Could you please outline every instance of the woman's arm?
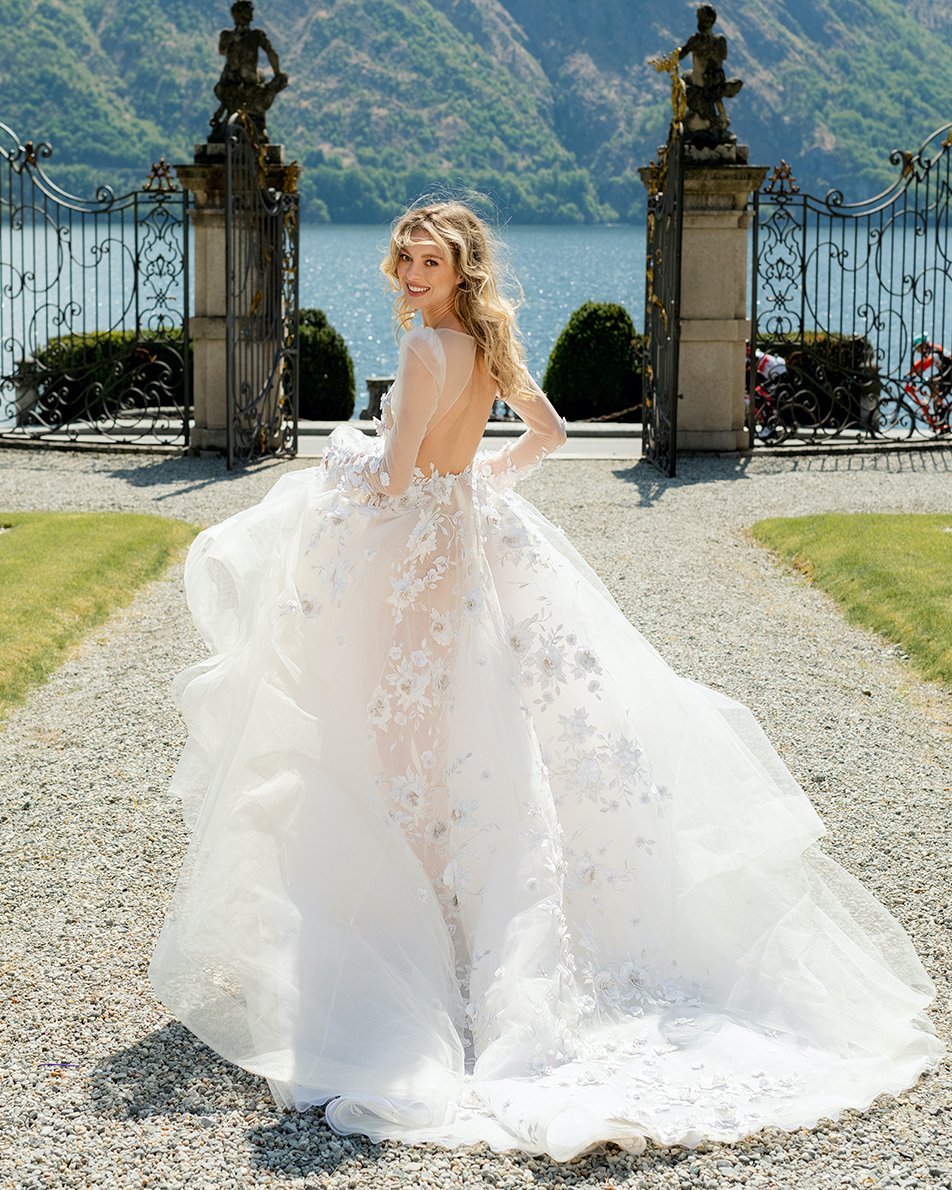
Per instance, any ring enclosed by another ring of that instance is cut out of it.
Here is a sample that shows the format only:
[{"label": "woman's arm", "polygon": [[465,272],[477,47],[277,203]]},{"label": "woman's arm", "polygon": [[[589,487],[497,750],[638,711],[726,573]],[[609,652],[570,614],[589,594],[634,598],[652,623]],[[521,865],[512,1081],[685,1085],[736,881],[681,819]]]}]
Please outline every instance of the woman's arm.
[{"label": "woman's arm", "polygon": [[395,496],[405,492],[413,475],[420,446],[436,407],[445,376],[445,359],[438,335],[428,328],[416,328],[406,334],[401,342],[399,363],[390,410],[392,423],[386,433],[383,454],[369,461],[366,476],[372,488],[380,494]]},{"label": "woman's arm", "polygon": [[505,400],[527,426],[526,431],[516,440],[500,450],[481,457],[480,466],[484,472],[500,479],[515,478],[537,466],[544,458],[566,441],[565,419],[560,417],[544,393],[526,372],[524,388],[518,395],[512,395]]}]

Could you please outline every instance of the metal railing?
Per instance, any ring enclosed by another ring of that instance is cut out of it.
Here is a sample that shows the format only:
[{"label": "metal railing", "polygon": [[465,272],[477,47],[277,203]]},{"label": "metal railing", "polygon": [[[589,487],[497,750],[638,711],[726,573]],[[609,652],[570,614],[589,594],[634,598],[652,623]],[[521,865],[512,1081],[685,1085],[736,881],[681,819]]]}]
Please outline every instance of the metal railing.
[{"label": "metal railing", "polygon": [[785,161],[755,198],[752,282],[752,342],[758,355],[750,370],[748,424],[753,443],[927,440],[949,435],[952,416],[952,247],[950,221],[952,123],[937,130],[914,152],[894,152],[890,159],[900,172],[892,185],[866,201],[848,204],[837,189],[820,198],[801,193]]},{"label": "metal railing", "polygon": [[190,399],[187,199],[164,160],[153,167],[142,188],[122,195],[103,185],[90,200],[70,194],[55,184],[44,166],[54,153],[47,142],[20,141],[11,128],[0,123],[0,440],[114,443],[188,444]]}]

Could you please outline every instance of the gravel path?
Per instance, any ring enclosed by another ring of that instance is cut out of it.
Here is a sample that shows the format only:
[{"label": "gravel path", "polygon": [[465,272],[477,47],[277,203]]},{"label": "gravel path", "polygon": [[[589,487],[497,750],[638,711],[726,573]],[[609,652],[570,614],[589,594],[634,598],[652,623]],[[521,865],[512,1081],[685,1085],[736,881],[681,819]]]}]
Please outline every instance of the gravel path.
[{"label": "gravel path", "polygon": [[[881,1098],[869,1112],[794,1136],[772,1131],[731,1147],[708,1145],[696,1151],[650,1149],[638,1159],[608,1148],[566,1165],[475,1149],[448,1152],[335,1138],[316,1113],[287,1118],[273,1111],[264,1084],[219,1060],[166,1015],[151,994],[144,971],[186,841],[177,808],[165,789],[184,735],[166,694],[170,676],[201,653],[184,608],[178,567],[101,630],[0,730],[0,881],[4,895],[0,985],[0,1187],[361,1187],[613,1187],[618,1190],[745,1185],[759,1188],[952,1187],[952,1080],[949,1062],[899,1099]],[[667,481],[646,466],[614,461],[552,461],[524,484],[523,491],[570,534],[635,622],[677,668],[750,704],[829,825],[824,845],[903,921],[939,987],[938,1028],[948,1038],[952,883],[946,838],[952,769],[949,692],[919,682],[895,648],[843,624],[827,599],[777,568],[746,536],[745,527],[762,516],[818,511],[949,511],[952,507],[952,450],[931,453],[684,460],[677,480]],[[208,524],[261,497],[288,463],[228,475],[218,461],[0,450],[0,509],[115,509],[148,511]]]}]

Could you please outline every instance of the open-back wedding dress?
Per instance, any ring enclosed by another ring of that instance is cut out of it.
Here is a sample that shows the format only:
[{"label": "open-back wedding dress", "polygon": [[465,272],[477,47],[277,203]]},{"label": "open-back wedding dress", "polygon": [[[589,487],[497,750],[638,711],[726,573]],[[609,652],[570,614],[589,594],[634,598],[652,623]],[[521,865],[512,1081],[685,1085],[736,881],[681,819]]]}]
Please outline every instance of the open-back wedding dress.
[{"label": "open-back wedding dress", "polygon": [[402,337],[399,372],[376,440],[347,425],[334,431],[321,466],[284,475],[260,504],[199,535],[185,574],[190,608],[213,655],[179,675],[176,693],[191,734],[174,781],[192,830],[191,846],[150,970],[159,997],[189,1029],[228,1059],[267,1078],[279,1104],[300,1109],[323,1103],[332,1128],[377,1138],[450,1145],[478,1142],[566,1159],[598,1142],[694,1144],[703,1138],[731,1141],[769,1125],[795,1129],[909,1086],[942,1052],[924,1012],[933,990],[902,927],[849,875],[814,846],[824,827],[747,709],[673,672],[623,615],[602,583],[562,534],[516,492],[511,484],[565,438],[561,421],[542,395],[513,400],[528,429],[515,444],[446,475],[414,464],[477,445],[486,419],[471,400],[475,342],[459,332],[419,327]]}]

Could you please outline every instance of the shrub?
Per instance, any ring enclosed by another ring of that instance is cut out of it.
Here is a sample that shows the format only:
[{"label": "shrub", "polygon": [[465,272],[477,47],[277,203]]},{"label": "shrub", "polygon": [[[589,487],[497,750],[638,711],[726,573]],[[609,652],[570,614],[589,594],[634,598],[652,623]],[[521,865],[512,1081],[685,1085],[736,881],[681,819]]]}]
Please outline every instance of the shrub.
[{"label": "shrub", "polygon": [[619,304],[586,302],[572,314],[553,347],[543,381],[543,388],[561,414],[569,420],[588,420],[614,414],[618,420],[637,420],[641,415],[643,337],[638,334],[627,311]]},{"label": "shrub", "polygon": [[788,371],[783,383],[778,387],[775,400],[777,419],[786,426],[860,426],[875,430],[882,384],[872,345],[865,337],[809,331],[796,341],[777,340],[766,346],[759,339],[758,349],[780,355],[786,360]]},{"label": "shrub", "polygon": [[314,420],[348,420],[353,415],[355,404],[355,385],[353,364],[343,337],[329,324],[323,310],[303,307],[299,313],[299,417]]},{"label": "shrub", "polygon": [[172,328],[153,338],[133,330],[92,332],[54,337],[30,359],[21,363],[17,377],[25,395],[32,393],[32,402],[19,408],[20,423],[39,422],[58,425],[69,421],[107,419],[138,410],[181,409],[184,402],[184,379],[181,356],[182,328]]}]

